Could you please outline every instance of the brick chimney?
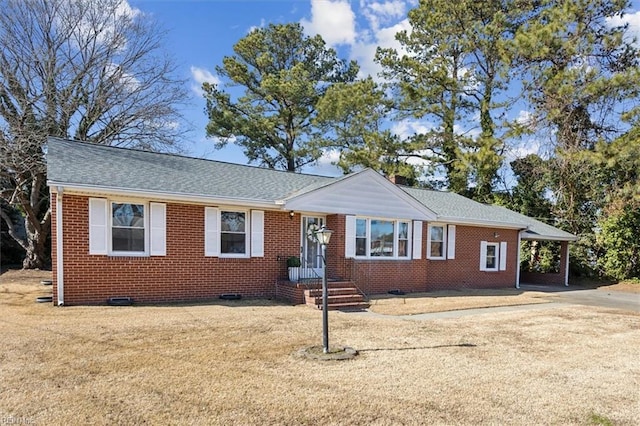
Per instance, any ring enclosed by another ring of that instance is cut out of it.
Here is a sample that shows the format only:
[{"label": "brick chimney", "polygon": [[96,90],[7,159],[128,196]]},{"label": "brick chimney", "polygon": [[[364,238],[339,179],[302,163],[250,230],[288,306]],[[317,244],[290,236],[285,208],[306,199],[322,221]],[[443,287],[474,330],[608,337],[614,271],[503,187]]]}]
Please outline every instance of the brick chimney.
[{"label": "brick chimney", "polygon": [[405,176],[395,175],[390,175],[389,177],[388,175],[388,180],[397,185],[402,185],[406,186],[408,183],[407,184],[407,179]]}]

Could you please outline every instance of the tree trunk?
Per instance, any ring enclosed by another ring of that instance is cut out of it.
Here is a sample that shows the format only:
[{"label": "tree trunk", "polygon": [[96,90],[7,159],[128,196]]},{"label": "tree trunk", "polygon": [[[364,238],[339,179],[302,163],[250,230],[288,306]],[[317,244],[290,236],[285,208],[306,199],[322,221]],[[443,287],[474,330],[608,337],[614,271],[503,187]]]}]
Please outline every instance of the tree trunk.
[{"label": "tree trunk", "polygon": [[26,249],[26,254],[23,263],[23,269],[47,269],[51,266],[49,257],[46,249],[46,245],[50,232],[50,227],[42,227],[41,232],[33,232],[27,231],[27,239],[28,243]]}]

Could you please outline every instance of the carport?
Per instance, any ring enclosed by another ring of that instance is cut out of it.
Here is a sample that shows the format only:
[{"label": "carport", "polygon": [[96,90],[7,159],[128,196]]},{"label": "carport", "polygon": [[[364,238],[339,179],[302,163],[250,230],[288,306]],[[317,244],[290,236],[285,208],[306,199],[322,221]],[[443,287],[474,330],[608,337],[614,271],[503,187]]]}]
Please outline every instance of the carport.
[{"label": "carport", "polygon": [[[559,265],[557,272],[522,271],[521,258],[518,259],[518,271],[516,288],[520,288],[520,283],[531,284],[554,285],[561,285],[568,286],[569,270],[569,242],[576,241],[577,236],[550,226],[538,221],[533,221],[529,224],[527,229],[521,231],[519,235],[519,246],[522,247],[522,241],[530,241],[535,248],[536,243],[545,242],[553,242],[559,244]],[[520,257],[520,252],[517,256]]]}]

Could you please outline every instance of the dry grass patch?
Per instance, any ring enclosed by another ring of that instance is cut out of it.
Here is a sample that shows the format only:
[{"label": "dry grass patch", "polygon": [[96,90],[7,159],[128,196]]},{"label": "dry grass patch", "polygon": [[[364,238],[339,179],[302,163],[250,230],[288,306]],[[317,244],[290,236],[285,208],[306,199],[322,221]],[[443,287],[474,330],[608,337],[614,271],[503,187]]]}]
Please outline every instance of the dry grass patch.
[{"label": "dry grass patch", "polygon": [[465,289],[461,290],[452,290],[423,293],[412,293],[407,295],[397,296],[388,295],[374,296],[370,300],[372,312],[389,315],[407,315],[449,311],[453,310],[508,306],[547,303],[552,300],[553,296],[542,292],[523,291],[516,289],[485,289],[481,290],[475,289]]},{"label": "dry grass patch", "polygon": [[297,357],[298,349],[321,343],[321,312],[304,306],[286,306],[264,301],[243,301],[204,305],[111,307],[58,307],[33,302],[43,291],[38,278],[27,285],[12,281],[4,274],[0,276],[0,378],[0,420],[51,425],[84,424],[349,424],[383,425],[394,424],[592,424],[595,415],[616,425],[640,424],[638,385],[640,378],[640,314],[588,307],[573,307],[426,321],[417,321],[333,312],[329,313],[331,345],[352,346],[361,354],[351,361],[321,362]]},{"label": "dry grass patch", "polygon": [[640,280],[630,280],[624,281],[616,284],[601,286],[597,288],[600,290],[607,290],[618,291],[632,293],[640,293]]}]

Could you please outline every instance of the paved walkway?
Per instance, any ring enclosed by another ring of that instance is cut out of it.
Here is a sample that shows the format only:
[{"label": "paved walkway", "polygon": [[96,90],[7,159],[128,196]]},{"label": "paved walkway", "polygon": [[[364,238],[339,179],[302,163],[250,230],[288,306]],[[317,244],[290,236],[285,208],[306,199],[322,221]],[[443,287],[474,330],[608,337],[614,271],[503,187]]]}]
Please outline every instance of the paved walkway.
[{"label": "paved walkway", "polygon": [[586,289],[567,287],[548,287],[532,285],[522,285],[521,289],[525,291],[537,291],[548,292],[552,294],[561,302],[572,304],[594,306],[635,311],[640,313],[640,294],[617,291],[610,291],[605,288],[601,289]]},{"label": "paved walkway", "polygon": [[594,306],[640,312],[640,294],[623,292],[592,289],[579,289],[568,287],[557,287],[526,285],[522,285],[521,290],[528,291],[547,292],[555,296],[555,300],[548,303],[468,309],[430,313],[406,315],[388,315],[380,314],[370,311],[357,311],[352,314],[373,317],[418,320],[458,318],[467,316],[505,312],[528,311],[552,309],[576,305]]}]

